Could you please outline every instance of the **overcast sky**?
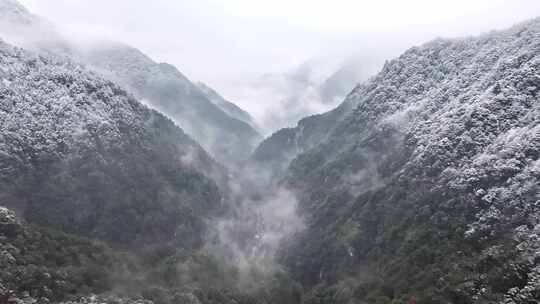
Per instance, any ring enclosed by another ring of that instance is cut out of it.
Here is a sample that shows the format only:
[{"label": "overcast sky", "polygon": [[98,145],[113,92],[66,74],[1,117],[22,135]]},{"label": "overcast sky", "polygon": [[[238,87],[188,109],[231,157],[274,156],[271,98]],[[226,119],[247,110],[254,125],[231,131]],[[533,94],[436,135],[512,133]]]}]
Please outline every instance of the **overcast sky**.
[{"label": "overcast sky", "polygon": [[33,12],[72,32],[122,41],[141,49],[155,60],[174,64],[191,79],[204,81],[214,87],[226,97],[258,116],[264,109],[264,102],[253,101],[253,95],[246,94],[245,86],[262,74],[283,72],[291,69],[307,60],[322,57],[344,57],[356,52],[369,52],[391,57],[398,55],[404,49],[436,37],[450,37],[476,34],[490,30],[508,27],[514,23],[540,15],[540,0],[378,0],[374,1],[356,0],[335,0],[329,1],[303,0],[174,0],[19,0]]}]

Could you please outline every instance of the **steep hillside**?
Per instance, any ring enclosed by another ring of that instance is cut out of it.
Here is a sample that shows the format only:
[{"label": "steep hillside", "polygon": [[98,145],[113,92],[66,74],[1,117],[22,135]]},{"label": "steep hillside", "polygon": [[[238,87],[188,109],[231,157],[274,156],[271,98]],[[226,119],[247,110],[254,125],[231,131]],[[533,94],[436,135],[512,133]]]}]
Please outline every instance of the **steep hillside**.
[{"label": "steep hillside", "polygon": [[[8,300],[15,303],[47,303],[47,299],[56,303],[148,303],[166,304],[231,303],[266,303],[279,299],[290,299],[296,292],[287,276],[263,278],[255,273],[246,273],[234,263],[224,264],[217,251],[239,240],[240,236],[226,239],[214,234],[225,233],[216,223],[232,221],[228,174],[205,151],[170,120],[154,110],[150,110],[113,83],[71,62],[28,52],[0,41],[0,200],[2,205],[17,211],[22,220],[7,209],[0,206],[0,301]],[[252,276],[259,279],[247,289],[241,282]]]},{"label": "steep hillside", "polygon": [[[207,87],[199,88],[171,65],[157,63],[136,49],[114,42],[76,48],[66,41],[45,37],[33,46],[45,52],[32,53],[0,41],[0,303],[257,304],[401,304],[477,304],[531,304],[540,302],[540,19],[474,38],[440,39],[412,48],[399,57],[386,63],[379,74],[354,88],[342,104],[328,113],[303,118],[296,127],[281,130],[262,143],[241,172],[230,174],[185,133],[196,135],[208,149],[227,165],[242,163],[258,136],[242,112]],[[32,32],[37,20],[14,0],[0,0],[0,16],[23,27],[20,38]],[[276,80],[288,90],[297,86],[321,94],[312,81],[310,65]],[[349,77],[350,70],[343,69],[328,80],[326,89],[331,96]],[[303,89],[282,104],[312,96]],[[143,104],[165,111],[170,119]],[[304,110],[290,107],[293,116]],[[74,62],[86,62],[91,70]]]},{"label": "steep hillside", "polygon": [[102,43],[82,50],[82,61],[87,62],[107,77],[121,84],[139,98],[158,110],[166,114],[179,124],[218,160],[225,164],[239,163],[248,158],[251,152],[260,139],[258,132],[247,123],[229,115],[209,100],[205,94],[196,85],[192,83],[173,66],[165,63],[156,63],[138,50],[118,43]]},{"label": "steep hillside", "polygon": [[[118,244],[169,242],[182,233],[189,235],[191,241],[183,240],[187,244],[196,245],[197,241],[192,229],[202,230],[201,217],[221,209],[227,174],[199,146],[168,119],[156,112],[148,109],[114,84],[95,75],[74,64],[32,54],[0,42],[0,191],[3,203],[22,211],[32,222],[66,231],[98,238]],[[221,190],[212,179],[222,186]]]},{"label": "steep hillside", "polygon": [[325,113],[312,115],[299,120],[296,126],[280,129],[261,142],[254,151],[249,159],[248,166],[253,169],[265,171],[269,179],[275,182],[283,178],[286,170],[293,159],[327,139],[333,130],[341,120],[345,119],[356,106],[363,84],[356,84],[362,79],[367,79],[368,71],[374,70],[365,67],[365,63],[351,60],[344,63],[348,65],[343,66],[329,77],[318,87],[317,100],[328,105],[334,104],[336,99],[346,95],[345,99],[333,109]]},{"label": "steep hillside", "polygon": [[149,258],[126,251],[120,252],[99,241],[29,224],[16,215],[13,211],[0,206],[0,288],[0,303],[30,304],[34,303],[95,304],[109,303],[114,304],[210,304],[215,303],[232,304],[265,303],[265,294],[254,296],[243,293],[234,284],[236,273],[220,266],[211,257],[198,253],[190,255],[181,250],[165,259],[152,262]]},{"label": "steep hillside", "polygon": [[122,87],[150,106],[166,114],[180,126],[218,160],[227,165],[234,166],[246,160],[261,138],[257,131],[248,123],[231,114],[209,100],[208,96],[172,65],[165,63],[157,63],[137,49],[117,42],[76,43],[65,37],[51,23],[31,13],[15,0],[0,0],[0,37],[11,43],[46,54],[69,58],[74,61],[83,63]]},{"label": "steep hillside", "polygon": [[248,163],[248,167],[254,170],[259,170],[266,173],[270,181],[277,182],[283,178],[290,163],[294,159],[302,153],[307,151],[325,140],[338,122],[349,114],[354,105],[351,100],[355,97],[354,93],[335,109],[327,113],[310,116],[299,121],[296,127],[281,129],[262,141],[252,154]]},{"label": "steep hillside", "polygon": [[68,295],[74,295],[79,292],[86,293],[90,292],[99,293],[110,289],[114,281],[118,282],[129,277],[130,269],[135,267],[132,261],[123,256],[116,254],[108,247],[101,243],[33,226],[26,223],[19,218],[10,210],[0,206],[0,266],[2,270],[0,274],[0,303],[48,303],[62,300]]},{"label": "steep hillside", "polygon": [[61,232],[56,230],[37,226],[24,221],[12,211],[0,206],[0,278],[0,303],[31,304],[35,303],[92,304],[218,304],[297,303],[287,300],[288,293],[295,286],[289,281],[283,283],[275,279],[267,284],[265,289],[249,293],[237,284],[238,271],[230,267],[224,267],[211,257],[201,252],[191,253],[181,250],[162,259],[157,254],[145,256],[137,255],[130,251],[119,251],[99,241]]},{"label": "steep hillside", "polygon": [[292,161],[285,183],[302,194],[300,206],[309,226],[300,238],[291,242],[283,252],[283,259],[294,275],[310,290],[303,298],[303,303],[349,303],[355,301],[374,303],[399,303],[415,296],[419,303],[534,303],[540,300],[538,241],[540,186],[540,102],[538,94],[540,86],[540,20],[534,20],[501,32],[495,32],[477,38],[438,40],[411,49],[398,58],[389,62],[376,77],[355,89],[351,102],[357,105],[351,113],[337,123],[322,142]]},{"label": "steep hillside", "polygon": [[208,100],[209,100],[230,116],[237,119],[249,124],[255,128],[255,122],[253,118],[250,114],[240,108],[235,104],[227,100],[212,88],[205,84],[201,82],[197,83],[197,85],[200,90],[204,93]]}]

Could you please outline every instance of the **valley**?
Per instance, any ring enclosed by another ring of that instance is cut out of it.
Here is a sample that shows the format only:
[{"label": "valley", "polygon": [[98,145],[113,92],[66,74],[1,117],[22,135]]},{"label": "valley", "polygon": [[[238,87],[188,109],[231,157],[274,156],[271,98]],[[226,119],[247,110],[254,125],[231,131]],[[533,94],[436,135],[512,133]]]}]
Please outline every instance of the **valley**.
[{"label": "valley", "polygon": [[[343,101],[330,111],[301,118],[295,126],[283,128],[263,139],[255,118],[205,83],[193,82],[172,65],[155,61],[138,49],[122,43],[102,40],[83,45],[70,40],[15,0],[0,0],[0,37],[7,37],[0,44],[0,303],[19,304],[50,303],[73,304],[123,303],[128,304],[349,304],[477,303],[530,304],[540,300],[540,19],[528,20],[507,29],[466,38],[436,39],[410,49],[386,63],[377,74],[352,86]],[[348,85],[348,77],[335,77],[334,81]]]}]

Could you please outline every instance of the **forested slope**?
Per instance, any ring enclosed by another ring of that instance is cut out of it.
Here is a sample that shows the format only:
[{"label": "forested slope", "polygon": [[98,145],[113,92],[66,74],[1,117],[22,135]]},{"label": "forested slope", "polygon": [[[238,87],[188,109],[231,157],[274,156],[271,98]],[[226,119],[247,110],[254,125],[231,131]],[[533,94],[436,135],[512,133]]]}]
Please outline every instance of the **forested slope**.
[{"label": "forested slope", "polygon": [[297,157],[289,168],[285,183],[302,194],[300,205],[309,227],[300,239],[293,241],[284,253],[284,260],[298,279],[312,290],[304,298],[304,303],[347,303],[353,299],[376,304],[417,296],[419,303],[531,303],[540,299],[538,242],[540,183],[540,104],[538,94],[540,86],[540,21],[534,20],[501,32],[495,32],[475,38],[447,40],[440,39],[409,50],[398,58],[388,62],[377,76],[355,89],[353,98],[356,106],[352,113],[336,124],[323,142]]}]

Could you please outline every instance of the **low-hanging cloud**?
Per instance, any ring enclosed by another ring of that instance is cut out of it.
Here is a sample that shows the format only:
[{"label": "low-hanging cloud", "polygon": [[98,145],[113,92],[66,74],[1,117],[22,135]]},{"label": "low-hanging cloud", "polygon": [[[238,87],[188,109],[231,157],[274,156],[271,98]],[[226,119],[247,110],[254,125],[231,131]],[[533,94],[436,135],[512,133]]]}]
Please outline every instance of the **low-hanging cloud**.
[{"label": "low-hanging cloud", "polygon": [[[19,0],[34,12],[67,27],[76,36],[91,36],[120,41],[137,46],[155,60],[174,64],[191,79],[206,82],[228,99],[236,103],[269,126],[267,133],[278,127],[282,121],[292,125],[302,111],[306,115],[326,110],[308,91],[304,96],[313,103],[294,103],[298,98],[279,88],[275,89],[272,81],[263,86],[258,85],[261,75],[285,73],[306,60],[332,57],[342,60],[348,56],[366,53],[391,59],[409,47],[437,37],[450,37],[473,34],[504,27],[540,14],[540,2],[535,0],[497,1],[480,0],[473,3],[462,0],[440,4],[424,0],[414,0],[405,4],[400,1],[388,1],[368,3],[348,0],[328,3],[269,1],[254,4],[245,0],[229,1],[226,6],[218,1],[122,0],[115,1],[97,0],[92,1],[78,0]],[[388,11],[388,6],[401,9]],[[334,71],[327,71],[327,78]]]},{"label": "low-hanging cloud", "polygon": [[283,241],[293,236],[304,229],[304,222],[297,212],[298,201],[294,192],[282,186],[268,184],[268,180],[258,172],[249,172],[256,170],[248,169],[243,177],[232,181],[230,186],[232,191],[232,203],[229,214],[226,216],[213,219],[208,225],[210,227],[205,248],[207,252],[226,265],[232,265],[239,270],[238,285],[242,288],[254,288],[258,287],[253,281],[253,276],[264,277],[269,277],[282,270],[276,255]]}]

